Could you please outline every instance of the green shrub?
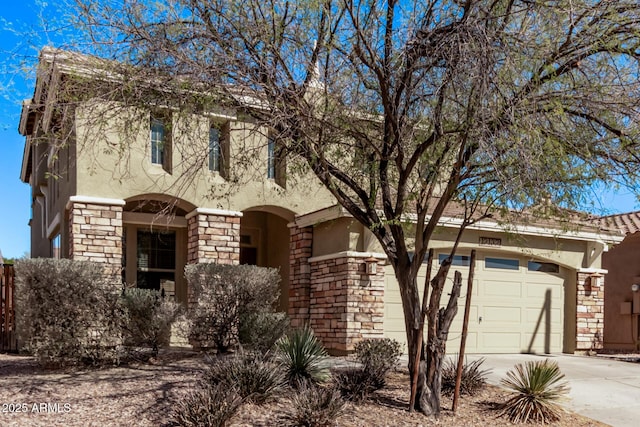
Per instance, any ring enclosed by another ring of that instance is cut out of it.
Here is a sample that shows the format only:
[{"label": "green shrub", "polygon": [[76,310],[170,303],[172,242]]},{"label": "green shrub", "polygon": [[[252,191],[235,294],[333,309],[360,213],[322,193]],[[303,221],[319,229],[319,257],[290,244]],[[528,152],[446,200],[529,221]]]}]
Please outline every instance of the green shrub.
[{"label": "green shrub", "polygon": [[289,319],[286,313],[276,312],[260,312],[249,314],[240,320],[239,340],[244,348],[262,353],[266,353],[272,349],[275,344],[287,331],[289,327]]},{"label": "green shrub", "polygon": [[[483,358],[468,363],[465,358],[462,371],[460,389],[460,395],[474,395],[486,385],[486,376],[491,371],[481,369],[481,365],[485,362]],[[452,359],[450,358],[445,360],[442,371],[441,389],[443,394],[452,395],[455,390],[455,386],[457,370],[457,364],[458,356]]]},{"label": "green shrub", "polygon": [[272,312],[274,305],[279,297],[279,274],[277,269],[273,269],[247,265],[197,264],[185,267],[185,274],[189,285],[193,291],[197,302],[188,312],[189,326],[189,337],[204,347],[214,346],[219,352],[225,352],[238,343],[238,332],[243,329],[241,323],[257,313]]},{"label": "green shrub", "polygon": [[356,358],[363,366],[364,371],[368,373],[370,377],[369,382],[378,389],[384,387],[385,383],[386,374],[397,365],[402,354],[402,346],[398,341],[387,338],[379,339],[365,339],[355,344],[354,349]]},{"label": "green shrub", "polygon": [[44,365],[117,363],[119,359],[118,345],[121,341],[119,327],[121,313],[118,304],[119,288],[105,273],[103,264],[63,259],[27,259],[16,262],[16,303],[17,331],[24,350],[33,354],[39,362]]},{"label": "green shrub", "polygon": [[254,354],[240,353],[231,357],[217,358],[210,361],[210,367],[205,371],[204,382],[211,385],[220,385],[235,389],[241,398],[256,404],[262,404],[283,388],[284,375],[277,365]]},{"label": "green shrub", "polygon": [[152,349],[153,356],[157,356],[159,347],[169,344],[172,324],[180,312],[180,304],[161,298],[160,292],[153,290],[130,288],[124,290],[119,301],[123,313],[121,325],[123,331],[124,345],[135,348],[140,347]]},{"label": "green shrub", "polygon": [[360,367],[355,368],[351,368],[334,371],[332,376],[336,387],[341,393],[342,397],[350,401],[361,401],[366,399],[374,392],[379,389],[377,378],[368,371]]},{"label": "green shrub", "polygon": [[242,403],[242,400],[234,388],[227,385],[220,384],[213,386],[203,384],[199,384],[198,388],[192,391],[185,397],[177,402],[171,415],[172,421],[180,426],[187,427],[224,427],[237,411]]},{"label": "green shrub", "polygon": [[339,391],[333,388],[326,388],[311,384],[301,386],[300,391],[293,395],[291,406],[283,416],[285,423],[291,426],[318,427],[330,426],[335,425],[335,420],[344,412],[345,404],[340,395]]},{"label": "green shrub", "polygon": [[543,361],[529,362],[524,365],[520,364],[516,365],[514,370],[509,371],[506,378],[500,383],[517,394],[502,405],[500,415],[508,417],[511,422],[523,422],[550,423],[558,420],[563,408],[558,404],[558,400],[565,396],[569,389],[563,380],[564,376],[560,371],[556,362],[552,362],[547,359]]},{"label": "green shrub", "polygon": [[317,383],[322,382],[329,378],[329,371],[326,365],[327,352],[315,335],[310,327],[306,326],[304,328],[295,330],[288,335],[282,337],[276,344],[276,356],[284,368],[286,378],[290,385],[294,387],[298,387],[307,382]]}]

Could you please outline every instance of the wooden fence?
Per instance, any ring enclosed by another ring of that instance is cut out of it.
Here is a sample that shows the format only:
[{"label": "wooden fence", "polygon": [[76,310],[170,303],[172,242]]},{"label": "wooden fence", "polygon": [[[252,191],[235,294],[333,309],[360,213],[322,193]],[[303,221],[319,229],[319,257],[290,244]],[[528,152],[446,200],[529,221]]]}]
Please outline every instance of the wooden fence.
[{"label": "wooden fence", "polygon": [[17,340],[15,330],[15,291],[15,275],[13,265],[4,265],[0,264],[0,295],[1,299],[0,336],[0,352],[13,352],[17,351]]}]

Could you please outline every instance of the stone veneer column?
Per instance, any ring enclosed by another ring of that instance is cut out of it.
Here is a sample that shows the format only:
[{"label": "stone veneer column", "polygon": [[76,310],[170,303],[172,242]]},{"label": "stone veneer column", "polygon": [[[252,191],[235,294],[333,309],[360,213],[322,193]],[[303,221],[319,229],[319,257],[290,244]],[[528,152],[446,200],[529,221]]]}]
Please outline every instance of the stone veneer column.
[{"label": "stone veneer column", "polygon": [[[384,318],[384,255],[354,252],[344,252],[336,254],[316,257],[309,260],[311,266],[310,305],[310,325],[331,354],[345,354],[352,351],[355,344],[365,338],[382,338],[384,334],[383,324]],[[373,276],[366,274],[366,259],[376,257],[376,272]]]},{"label": "stone veneer column", "polygon": [[91,261],[107,264],[113,275],[119,277],[121,273],[123,250],[122,244],[123,228],[122,216],[124,200],[114,199],[107,199],[79,196],[72,196],[66,206],[69,224],[69,258],[75,260]]},{"label": "stone veneer column", "polygon": [[[188,226],[187,264],[200,263],[240,264],[240,221],[243,212],[212,209],[198,208],[185,216]],[[188,289],[188,303],[192,303],[193,297],[192,293]]]},{"label": "stone veneer column", "polygon": [[305,323],[309,323],[309,304],[310,280],[311,272],[309,262],[312,253],[313,231],[313,227],[298,227],[294,225],[290,227],[290,251],[289,304],[288,313],[292,327],[302,327]]},{"label": "stone veneer column", "polygon": [[604,276],[606,270],[591,270],[578,271],[577,276],[577,305],[576,310],[577,314],[576,325],[576,352],[599,350],[603,348],[604,320]]}]

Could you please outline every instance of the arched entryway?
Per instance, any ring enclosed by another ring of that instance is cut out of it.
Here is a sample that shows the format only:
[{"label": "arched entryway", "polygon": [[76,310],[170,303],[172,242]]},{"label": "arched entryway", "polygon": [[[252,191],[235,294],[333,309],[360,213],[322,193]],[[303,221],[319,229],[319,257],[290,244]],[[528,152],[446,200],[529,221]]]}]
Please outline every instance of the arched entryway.
[{"label": "arched entryway", "polygon": [[266,267],[279,268],[281,277],[281,290],[280,303],[278,309],[286,312],[288,308],[289,276],[289,261],[290,243],[288,224],[293,221],[295,214],[287,209],[274,206],[257,206],[244,211],[240,223],[240,263]]},{"label": "arched entryway", "polygon": [[187,222],[184,216],[196,207],[184,200],[171,198],[158,194],[146,194],[127,199],[123,211],[123,281],[130,286],[161,291],[168,297],[185,304],[187,300],[187,289],[183,271],[187,260]]}]

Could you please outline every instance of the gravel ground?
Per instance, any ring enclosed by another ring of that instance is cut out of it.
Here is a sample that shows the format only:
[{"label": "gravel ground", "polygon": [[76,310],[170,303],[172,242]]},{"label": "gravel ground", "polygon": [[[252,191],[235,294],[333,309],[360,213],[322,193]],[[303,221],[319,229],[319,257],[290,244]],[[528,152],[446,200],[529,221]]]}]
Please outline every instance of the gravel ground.
[{"label": "gravel ground", "polygon": [[[190,353],[164,353],[153,363],[102,369],[79,369],[49,370],[40,368],[31,357],[0,354],[0,426],[166,426],[173,406],[193,385],[205,365],[201,356]],[[408,411],[408,379],[406,371],[400,370],[391,374],[386,388],[376,393],[370,401],[358,404],[348,404],[345,413],[336,421],[336,425],[348,427],[365,426],[418,426],[435,425],[458,426],[496,426],[513,425],[497,417],[493,405],[506,401],[508,394],[503,390],[489,385],[478,396],[462,398],[455,415],[450,410],[451,400],[443,398],[443,413],[437,421]],[[280,417],[288,407],[289,399],[285,395],[268,404],[260,406],[246,404],[232,420],[231,426],[270,426],[282,424]],[[557,425],[562,427],[605,426],[601,423],[567,412]]]}]

